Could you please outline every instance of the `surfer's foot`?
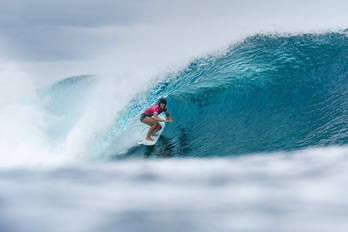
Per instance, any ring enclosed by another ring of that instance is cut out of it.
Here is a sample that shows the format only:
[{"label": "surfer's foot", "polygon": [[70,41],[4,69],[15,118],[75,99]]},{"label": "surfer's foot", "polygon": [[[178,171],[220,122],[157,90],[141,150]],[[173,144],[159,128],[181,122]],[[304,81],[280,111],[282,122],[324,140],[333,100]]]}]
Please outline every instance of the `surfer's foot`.
[{"label": "surfer's foot", "polygon": [[145,139],[149,141],[155,141],[150,137],[146,137]]},{"label": "surfer's foot", "polygon": [[158,133],[153,133],[152,136],[158,136]]}]

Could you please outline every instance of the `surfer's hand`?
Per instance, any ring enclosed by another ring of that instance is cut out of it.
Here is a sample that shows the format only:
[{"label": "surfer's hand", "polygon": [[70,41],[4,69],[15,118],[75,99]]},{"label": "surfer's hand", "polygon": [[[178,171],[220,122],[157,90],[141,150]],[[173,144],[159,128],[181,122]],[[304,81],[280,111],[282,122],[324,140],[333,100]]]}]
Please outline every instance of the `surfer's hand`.
[{"label": "surfer's hand", "polygon": [[172,122],[172,120],[166,120],[166,122]]}]

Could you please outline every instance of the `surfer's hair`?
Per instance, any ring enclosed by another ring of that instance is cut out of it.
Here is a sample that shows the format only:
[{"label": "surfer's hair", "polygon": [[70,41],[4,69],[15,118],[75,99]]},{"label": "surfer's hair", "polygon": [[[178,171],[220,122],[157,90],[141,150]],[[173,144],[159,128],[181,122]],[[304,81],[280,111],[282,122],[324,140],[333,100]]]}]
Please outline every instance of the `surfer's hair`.
[{"label": "surfer's hair", "polygon": [[161,105],[159,104],[164,103],[166,106],[167,102],[166,99],[162,98],[160,100],[159,98],[158,105]]}]

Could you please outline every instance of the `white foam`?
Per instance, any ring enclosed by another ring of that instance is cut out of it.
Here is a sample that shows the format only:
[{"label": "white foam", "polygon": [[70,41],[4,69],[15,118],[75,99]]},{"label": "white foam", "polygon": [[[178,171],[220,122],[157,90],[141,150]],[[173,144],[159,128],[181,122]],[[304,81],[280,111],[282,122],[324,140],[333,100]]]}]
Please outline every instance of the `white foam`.
[{"label": "white foam", "polygon": [[57,161],[57,157],[53,156],[52,150],[48,145],[49,143],[45,134],[46,129],[50,119],[41,108],[41,100],[36,94],[35,84],[31,78],[12,63],[6,63],[0,65],[0,113],[0,120],[1,136],[0,138],[1,166],[34,165],[39,165],[43,163],[53,163]]}]

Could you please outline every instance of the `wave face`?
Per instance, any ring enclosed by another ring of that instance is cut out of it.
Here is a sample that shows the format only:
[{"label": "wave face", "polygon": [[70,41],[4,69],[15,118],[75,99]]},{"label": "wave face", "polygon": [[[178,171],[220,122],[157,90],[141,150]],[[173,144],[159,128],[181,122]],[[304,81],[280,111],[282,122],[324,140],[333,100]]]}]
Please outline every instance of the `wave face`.
[{"label": "wave face", "polygon": [[180,73],[170,75],[163,81],[159,83],[150,91],[132,102],[133,107],[131,111],[124,112],[123,123],[125,117],[132,118],[141,113],[140,109],[162,96],[166,96],[168,101],[168,109],[175,121],[167,125],[155,148],[149,151],[144,148],[134,148],[129,150],[127,155],[144,153],[171,156],[210,157],[215,156],[230,156],[251,153],[283,151],[290,151],[313,146],[344,145],[348,143],[348,39],[346,33],[336,33],[288,35],[256,35],[230,47],[225,54],[196,60]]}]

